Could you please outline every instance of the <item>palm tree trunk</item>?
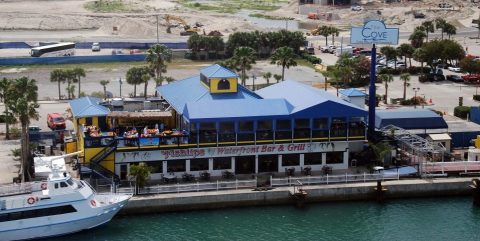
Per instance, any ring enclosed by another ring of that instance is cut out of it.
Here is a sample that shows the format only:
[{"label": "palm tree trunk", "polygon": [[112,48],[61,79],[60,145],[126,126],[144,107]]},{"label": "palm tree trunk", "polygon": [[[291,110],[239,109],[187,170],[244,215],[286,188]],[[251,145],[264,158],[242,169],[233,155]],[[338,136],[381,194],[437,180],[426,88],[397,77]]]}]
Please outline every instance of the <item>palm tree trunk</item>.
[{"label": "palm tree trunk", "polygon": [[403,94],[403,99],[406,100],[406,91],[407,83],[405,79],[404,81],[404,85],[403,83],[404,87]]},{"label": "palm tree trunk", "polygon": [[9,110],[7,105],[5,103],[5,112],[6,118],[5,122],[6,132],[6,139],[8,140],[10,139],[9,124],[9,119],[10,121],[9,114]]},{"label": "palm tree trunk", "polygon": [[71,98],[70,92],[71,94],[70,87],[71,83],[69,82],[67,82],[67,93],[68,99],[72,99]]},{"label": "palm tree trunk", "polygon": [[245,86],[246,84],[245,80],[246,78],[245,79],[246,71],[244,67],[242,69],[242,85]]},{"label": "palm tree trunk", "polygon": [[148,81],[145,81],[144,90],[144,98],[147,99],[147,91]]},{"label": "palm tree trunk", "polygon": [[103,86],[104,92],[104,98],[105,100],[107,96],[106,93],[106,86]]},{"label": "palm tree trunk", "polygon": [[429,31],[427,29],[426,34],[426,42],[428,42]]},{"label": "palm tree trunk", "polygon": [[325,36],[326,45],[324,46],[328,46],[328,36]]},{"label": "palm tree trunk", "polygon": [[136,84],[134,84],[134,97],[136,97]]},{"label": "palm tree trunk", "polygon": [[283,64],[282,67],[282,83],[284,80],[284,76],[285,64]]},{"label": "palm tree trunk", "polygon": [[21,145],[21,150],[22,156],[21,154],[22,159],[21,164],[21,172],[22,170],[21,176],[22,182],[25,182],[29,167],[28,162],[28,150],[27,131],[26,124],[22,123],[22,127],[21,138],[22,138]]},{"label": "palm tree trunk", "polygon": [[384,103],[387,104],[388,96],[387,97],[388,91],[388,84],[389,83],[385,82],[385,96]]},{"label": "palm tree trunk", "polygon": [[58,88],[59,100],[63,99],[61,97],[61,92],[60,81],[58,81]]},{"label": "palm tree trunk", "polygon": [[79,76],[78,81],[78,96],[76,97],[80,98],[81,90],[81,79]]},{"label": "palm tree trunk", "polygon": [[441,40],[443,40],[444,36],[444,31],[442,27],[441,36]]},{"label": "palm tree trunk", "polygon": [[412,66],[411,59],[413,58],[409,57],[409,64],[410,68]]}]

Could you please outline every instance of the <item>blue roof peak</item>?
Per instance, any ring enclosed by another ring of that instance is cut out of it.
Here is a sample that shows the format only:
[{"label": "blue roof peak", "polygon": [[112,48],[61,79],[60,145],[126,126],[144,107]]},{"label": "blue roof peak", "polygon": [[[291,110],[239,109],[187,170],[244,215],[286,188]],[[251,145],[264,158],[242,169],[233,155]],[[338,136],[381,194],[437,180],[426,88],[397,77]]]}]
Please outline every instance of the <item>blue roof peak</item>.
[{"label": "blue roof peak", "polygon": [[100,105],[101,99],[94,97],[87,96],[72,100],[69,103],[71,107],[72,113],[75,118],[87,117],[102,116],[106,116],[110,111],[107,107]]},{"label": "blue roof peak", "polygon": [[338,92],[343,95],[349,97],[363,97],[367,95],[365,93],[354,88],[350,88],[348,89],[341,90]]},{"label": "blue roof peak", "polygon": [[214,64],[214,65],[209,66],[202,69],[200,71],[201,74],[208,78],[226,78],[233,77],[238,78],[238,75],[234,72],[218,64]]}]

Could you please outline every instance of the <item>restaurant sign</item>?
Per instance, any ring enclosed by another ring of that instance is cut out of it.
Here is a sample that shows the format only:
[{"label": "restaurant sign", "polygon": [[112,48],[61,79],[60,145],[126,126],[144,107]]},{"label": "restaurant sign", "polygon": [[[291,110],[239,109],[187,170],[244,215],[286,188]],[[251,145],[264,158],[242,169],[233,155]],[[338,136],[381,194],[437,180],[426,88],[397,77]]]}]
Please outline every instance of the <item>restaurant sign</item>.
[{"label": "restaurant sign", "polygon": [[127,162],[158,161],[180,159],[208,158],[215,157],[247,156],[252,155],[279,154],[319,152],[345,151],[347,144],[346,142],[327,142],[325,143],[299,143],[277,144],[256,145],[248,146],[234,146],[222,147],[200,148],[180,149],[162,150],[146,151],[116,152],[116,163]]}]

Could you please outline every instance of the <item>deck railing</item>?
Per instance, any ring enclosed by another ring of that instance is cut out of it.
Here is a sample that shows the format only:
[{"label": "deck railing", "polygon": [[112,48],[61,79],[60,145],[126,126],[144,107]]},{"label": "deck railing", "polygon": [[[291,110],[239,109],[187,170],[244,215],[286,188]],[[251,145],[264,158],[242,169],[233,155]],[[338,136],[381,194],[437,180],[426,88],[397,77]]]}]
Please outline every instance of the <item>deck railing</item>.
[{"label": "deck railing", "polygon": [[[179,193],[185,192],[213,191],[252,188],[261,187],[270,187],[293,186],[295,183],[300,182],[304,185],[322,185],[344,183],[348,183],[371,182],[381,180],[399,180],[400,176],[399,173],[393,175],[371,174],[364,173],[362,174],[325,175],[319,176],[285,177],[279,178],[270,177],[269,182],[266,184],[259,185],[258,179],[227,181],[205,182],[187,183],[168,185],[161,184],[142,188],[138,188],[136,194],[140,195],[145,194]],[[117,192],[126,193],[134,193],[135,188],[131,186],[116,188]]]}]

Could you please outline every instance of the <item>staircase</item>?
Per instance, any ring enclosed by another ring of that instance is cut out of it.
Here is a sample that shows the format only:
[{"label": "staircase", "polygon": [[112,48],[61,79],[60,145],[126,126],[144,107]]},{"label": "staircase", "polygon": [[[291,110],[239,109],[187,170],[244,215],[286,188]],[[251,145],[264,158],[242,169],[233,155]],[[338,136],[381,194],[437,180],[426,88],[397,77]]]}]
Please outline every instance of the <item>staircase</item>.
[{"label": "staircase", "polygon": [[95,155],[90,161],[90,168],[92,172],[93,177],[98,177],[102,179],[113,180],[116,184],[120,180],[118,176],[113,172],[105,168],[100,164],[105,158],[116,150],[116,140],[113,140],[111,143]]}]

